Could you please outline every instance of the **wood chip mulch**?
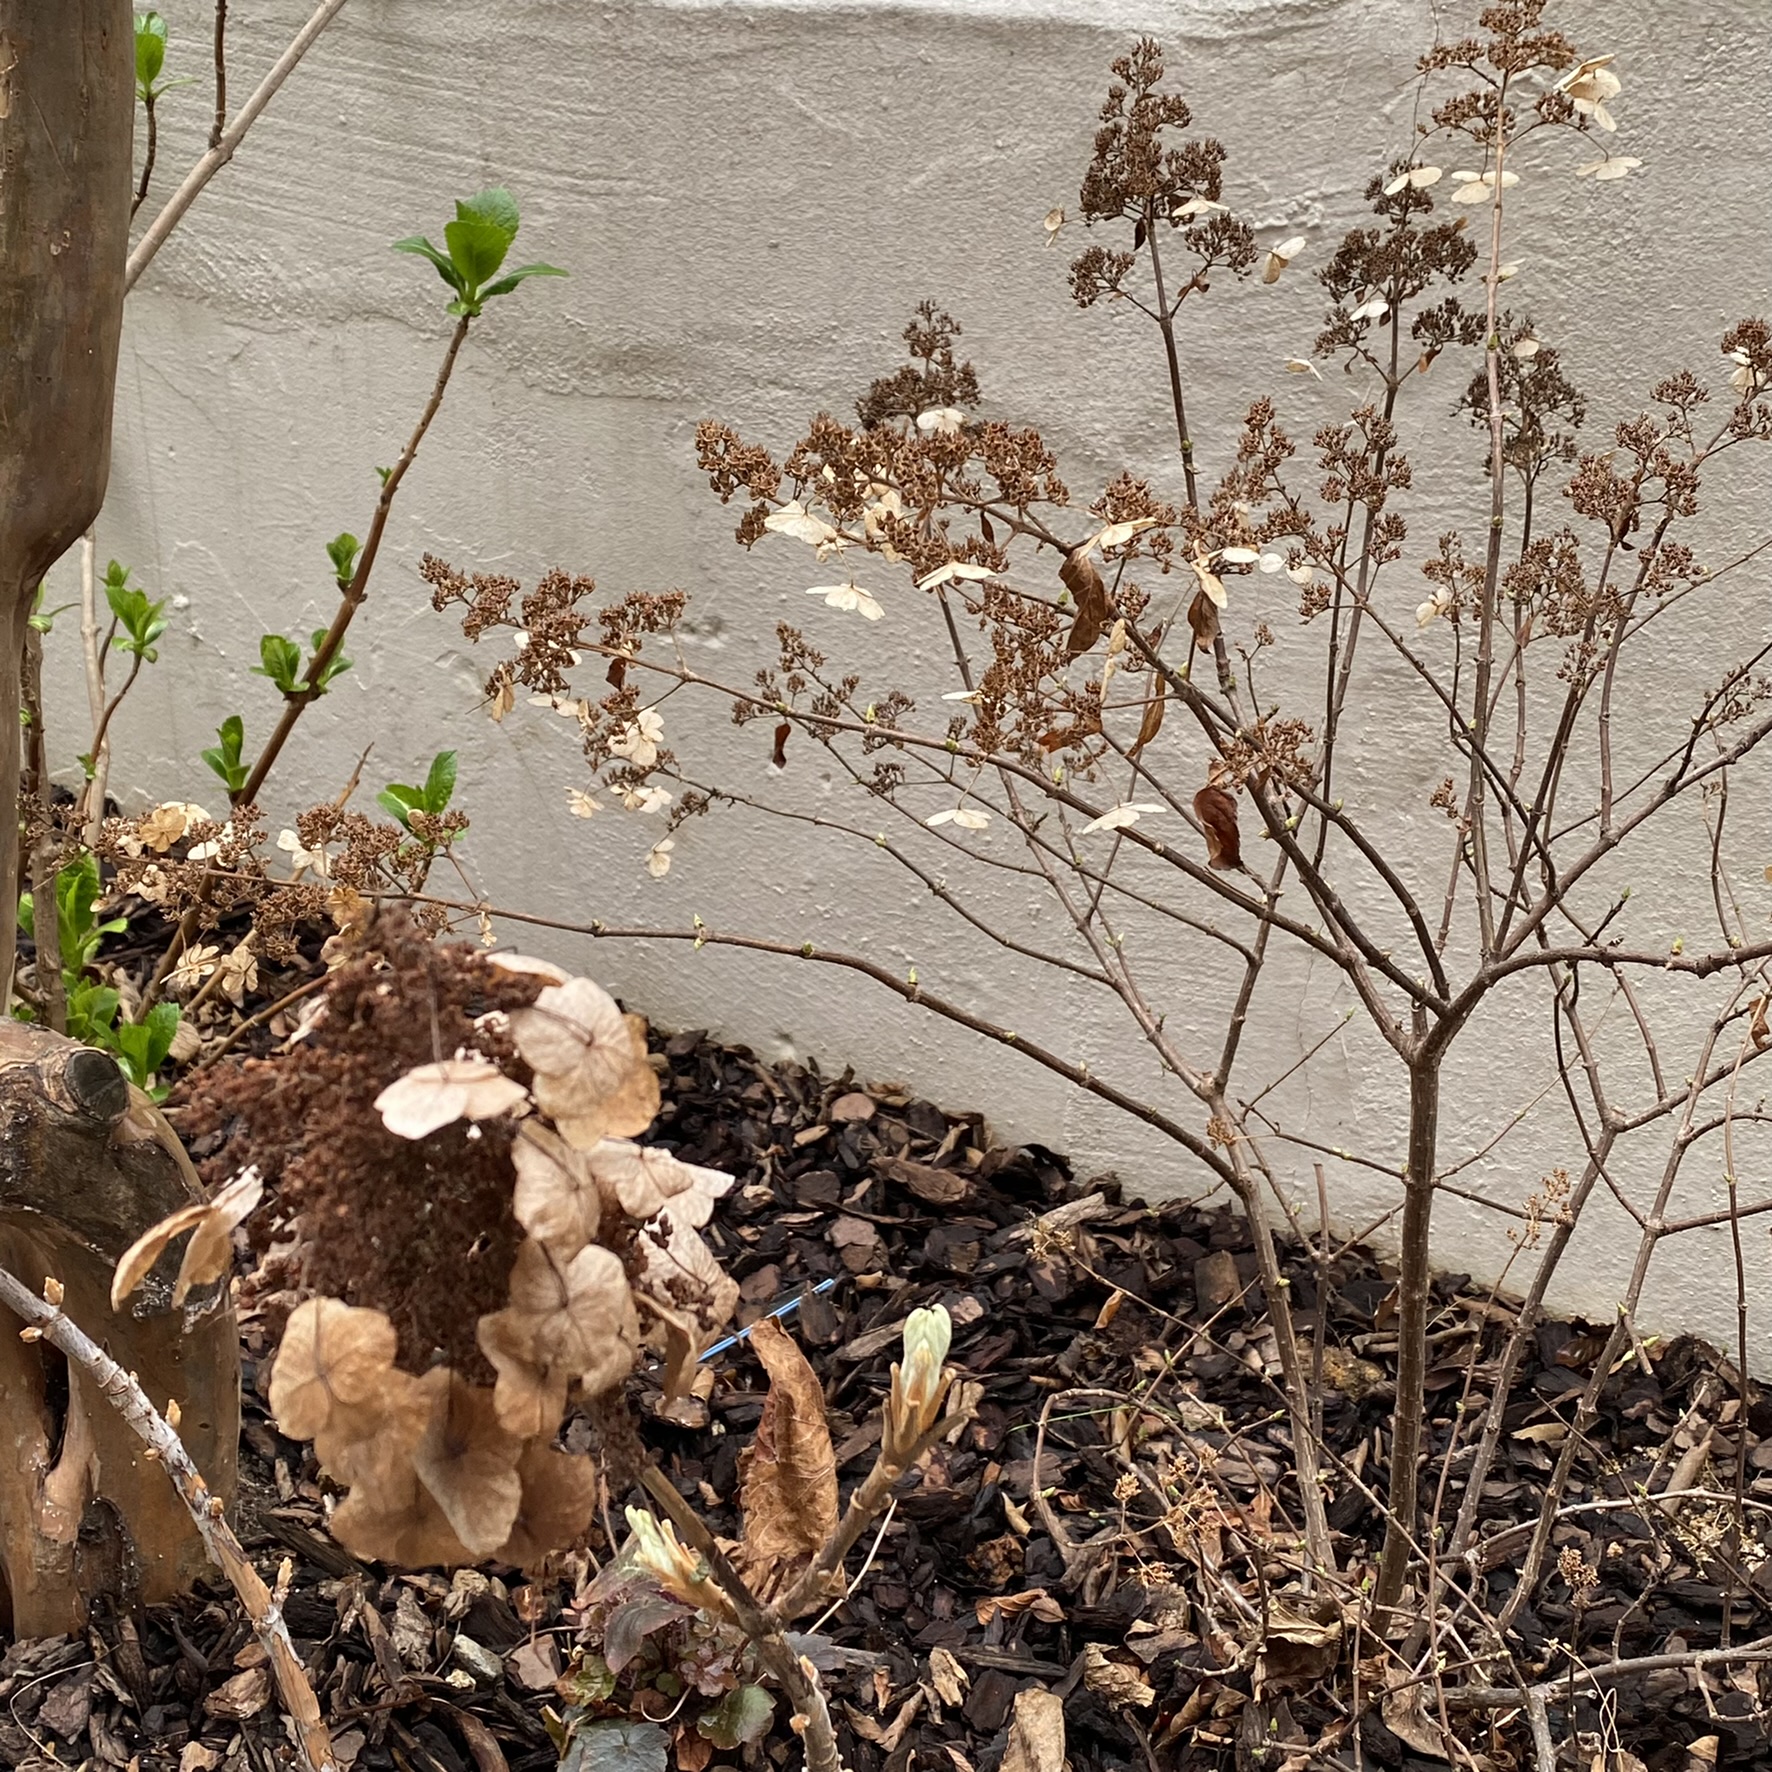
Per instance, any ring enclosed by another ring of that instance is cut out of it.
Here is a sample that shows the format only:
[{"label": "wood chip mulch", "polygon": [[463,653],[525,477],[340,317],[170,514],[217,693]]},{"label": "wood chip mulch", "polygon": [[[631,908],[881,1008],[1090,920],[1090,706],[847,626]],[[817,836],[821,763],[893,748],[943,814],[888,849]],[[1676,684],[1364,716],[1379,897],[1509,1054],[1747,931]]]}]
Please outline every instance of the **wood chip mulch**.
[{"label": "wood chip mulch", "polygon": [[[741,1321],[797,1299],[786,1319],[822,1378],[844,1486],[870,1468],[888,1367],[910,1309],[945,1303],[971,1423],[904,1487],[851,1595],[816,1634],[852,1772],[997,1772],[1017,1694],[1035,1685],[1062,1696],[1073,1771],[1531,1765],[1526,1720],[1504,1710],[1456,1713],[1454,1742],[1388,1726],[1375,1699],[1383,1648],[1334,1619],[1312,1630],[1295,1589],[1296,1494],[1269,1330],[1240,1219],[1210,1206],[1129,1204],[1145,1177],[1077,1179],[1051,1151],[992,1145],[983,1119],[685,1034],[661,1040],[666,1105],[651,1137],[739,1178],[710,1233],[742,1288]],[[679,1625],[627,1621],[620,1648],[584,1632],[608,1619],[587,1592],[628,1495],[615,1494],[583,1557],[546,1581],[505,1569],[403,1575],[359,1563],[326,1535],[326,1502],[306,1450],[275,1433],[258,1390],[264,1331],[248,1318],[240,1534],[269,1580],[289,1560],[288,1618],[346,1762],[360,1772],[541,1772],[559,1760],[549,1715],[642,1716],[664,1723],[682,1772],[799,1767],[803,1753],[783,1714],[751,1745],[718,1746]],[[1555,1545],[1578,1584],[1554,1572],[1516,1619],[1515,1662],[1535,1679],[1584,1663],[1678,1653],[1772,1633],[1765,1523],[1772,1518],[1772,1405],[1757,1397],[1742,1420],[1737,1373],[1715,1350],[1686,1337],[1650,1345],[1611,1375],[1598,1431],[1580,1451]],[[218,1585],[175,1606],[99,1617],[86,1637],[11,1644],[0,1659],[0,1765],[40,1772],[84,1764],[152,1772],[257,1771],[295,1763],[254,1639],[231,1594]],[[1322,1411],[1341,1564],[1354,1580],[1376,1560],[1394,1381],[1393,1278],[1365,1249],[1340,1252],[1321,1300],[1314,1252],[1294,1245],[1286,1260],[1301,1332],[1322,1326]],[[1650,1670],[1550,1707],[1551,1733],[1580,1772],[1769,1764],[1767,1662]],[[1467,1613],[1500,1611],[1574,1402],[1606,1337],[1580,1321],[1544,1324],[1506,1402],[1503,1449],[1482,1495],[1482,1535]],[[645,1441],[718,1535],[736,1537],[737,1458],[762,1413],[762,1374],[742,1342],[707,1361],[696,1396],[662,1413],[655,1370],[631,1391]],[[1459,1409],[1480,1410],[1512,1312],[1454,1275],[1436,1283],[1428,1495]],[[1653,1504],[1642,1497],[1672,1487],[1730,1497]],[[1451,1466],[1444,1518],[1456,1511],[1469,1452]],[[1747,1533],[1732,1506],[1738,1458],[1744,1460]],[[591,1444],[595,1424],[572,1420],[567,1443]]]}]

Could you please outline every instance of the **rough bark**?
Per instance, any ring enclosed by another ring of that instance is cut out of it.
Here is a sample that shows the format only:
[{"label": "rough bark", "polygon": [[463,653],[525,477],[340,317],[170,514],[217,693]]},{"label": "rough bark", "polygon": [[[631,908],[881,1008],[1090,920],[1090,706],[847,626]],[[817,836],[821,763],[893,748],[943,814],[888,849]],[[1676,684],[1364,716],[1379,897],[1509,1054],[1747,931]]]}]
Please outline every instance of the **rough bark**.
[{"label": "rough bark", "polygon": [[0,683],[0,985],[0,1014],[8,1001],[16,937],[20,664],[30,601],[44,573],[98,515],[108,477],[112,412],[128,244],[133,117],[133,26],[129,0],[0,0]]},{"label": "rough bark", "polygon": [[[183,1438],[219,1496],[233,1494],[239,1422],[239,1367],[236,1323],[225,1294],[196,1304],[192,1329],[168,1305],[176,1251],[122,1313],[111,1312],[109,1290],[114,1261],[143,1230],[203,1193],[175,1135],[145,1095],[129,1087],[109,1057],[24,1023],[0,1023],[0,1262],[37,1293],[50,1277],[65,1288],[64,1306],[160,1406],[178,1400]],[[126,1605],[171,1597],[207,1568],[207,1553],[166,1473],[89,1379],[41,1343],[21,1343],[17,1319],[0,1307],[0,1619],[22,1637],[77,1630],[95,1599]]]}]

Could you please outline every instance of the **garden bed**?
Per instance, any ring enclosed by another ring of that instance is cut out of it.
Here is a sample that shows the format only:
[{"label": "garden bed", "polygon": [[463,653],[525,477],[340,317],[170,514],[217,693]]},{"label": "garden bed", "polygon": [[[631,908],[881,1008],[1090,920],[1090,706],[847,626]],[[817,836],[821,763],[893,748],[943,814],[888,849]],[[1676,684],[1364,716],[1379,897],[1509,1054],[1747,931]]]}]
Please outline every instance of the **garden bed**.
[{"label": "garden bed", "polygon": [[[1268,1329],[1240,1219],[1209,1204],[1136,1205],[1140,1175],[1079,1179],[1050,1151],[992,1146],[983,1119],[683,1034],[655,1042],[667,1070],[656,1139],[739,1178],[712,1226],[715,1245],[742,1287],[742,1319],[798,1299],[787,1319],[823,1382],[841,1477],[858,1480],[877,1446],[877,1407],[908,1311],[945,1303],[969,1424],[908,1483],[844,1604],[817,1630],[847,1762],[859,1772],[987,1772],[1040,1760],[1012,1731],[1017,1695],[1037,1686],[1061,1697],[1073,1767],[1504,1766],[1532,1761],[1528,1715],[1479,1689],[1649,1658],[1548,1698],[1553,1739],[1584,1742],[1581,1766],[1744,1764],[1765,1752],[1763,1661],[1696,1663],[1693,1654],[1768,1631],[1761,1523],[1772,1510],[1772,1408],[1758,1401],[1741,1422],[1737,1375],[1714,1351],[1688,1338],[1639,1348],[1608,1382],[1599,1435],[1579,1451],[1555,1538],[1560,1564],[1514,1621],[1511,1670],[1480,1637],[1507,1600],[1568,1412],[1604,1339],[1579,1322],[1543,1324],[1507,1401],[1502,1449],[1481,1497],[1481,1535],[1452,1620],[1484,1662],[1420,1681],[1385,1690],[1423,1646],[1372,1635],[1358,1596],[1378,1549],[1392,1395],[1391,1277],[1365,1249],[1286,1251],[1298,1322],[1319,1334],[1323,1434],[1344,1585],[1305,1596],[1296,1577],[1297,1497]],[[361,1564],[331,1540],[310,1454],[271,1426],[258,1385],[267,1327],[248,1305],[240,1535],[270,1581],[288,1558],[287,1615],[340,1746],[363,1772],[519,1772],[556,1763],[547,1712],[648,1716],[662,1721],[686,1772],[800,1761],[783,1709],[751,1747],[720,1748],[695,1723],[712,1706],[677,1683],[669,1630],[642,1639],[613,1689],[574,1652],[601,1613],[589,1588],[620,1513],[623,1453],[597,1421],[574,1418],[566,1443],[600,1449],[617,1480],[585,1554],[542,1581],[508,1570],[408,1576]],[[132,1617],[113,1572],[90,1637],[13,1645],[0,1663],[0,1762],[39,1771],[80,1761],[190,1772],[290,1763],[291,1751],[248,1623],[222,1588]],[[695,1394],[662,1414],[656,1378],[634,1381],[646,1445],[718,1535],[736,1535],[737,1457],[761,1416],[763,1377],[742,1342],[709,1359]],[[1470,1444],[1511,1311],[1465,1280],[1437,1282],[1429,1414],[1434,1470],[1461,1413]],[[1457,1511],[1461,1462],[1454,1454],[1441,1518]],[[1735,1527],[1738,1459],[1749,1532]]]}]

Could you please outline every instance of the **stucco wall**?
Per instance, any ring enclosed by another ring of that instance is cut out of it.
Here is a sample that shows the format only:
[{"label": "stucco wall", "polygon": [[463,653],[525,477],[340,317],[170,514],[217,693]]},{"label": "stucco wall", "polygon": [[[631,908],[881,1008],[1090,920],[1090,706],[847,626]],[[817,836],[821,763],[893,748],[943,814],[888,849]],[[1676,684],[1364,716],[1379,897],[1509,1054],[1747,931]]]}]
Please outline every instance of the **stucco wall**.
[{"label": "stucco wall", "polygon": [[[935,642],[907,585],[877,632],[806,617],[807,553],[777,537],[747,556],[693,468],[693,424],[711,414],[778,446],[898,359],[898,329],[925,294],[960,317],[991,415],[1041,425],[1084,498],[1123,464],[1174,478],[1160,363],[1132,315],[1076,311],[1039,218],[1075,197],[1109,60],[1138,29],[1162,35],[1203,127],[1230,145],[1229,198],[1268,241],[1306,234],[1306,273],[1359,212],[1359,188],[1407,136],[1412,58],[1433,32],[1427,0],[865,6],[591,5],[561,0],[355,0],[157,260],[128,306],[112,486],[98,544],[178,603],[173,633],[119,722],[116,790],[127,804],[218,795],[197,756],[229,711],[262,737],[277,709],[254,665],[260,632],[307,633],[333,609],[322,542],[368,522],[376,465],[391,462],[423,399],[447,333],[439,283],[389,241],[440,227],[452,198],[502,180],[524,205],[519,258],[548,257],[573,279],[533,285],[476,328],[448,402],[399,503],[371,600],[348,644],[357,666],[304,724],[266,799],[273,822],[336,792],[371,739],[370,783],[409,778],[439,748],[459,749],[472,877],[491,901],[561,918],[690,922],[861,950],[1187,1112],[1115,1004],[1016,965],[954,925],[868,850],[726,815],[684,831],[667,881],[646,878],[640,820],[565,816],[580,767],[566,724],[524,707],[497,727],[476,706],[488,662],[432,611],[413,567],[424,549],[476,568],[590,571],[608,589],[686,587],[701,660],[747,678],[758,642],[784,612],[888,671]],[[1713,371],[1722,326],[1772,303],[1763,95],[1772,19],[1762,0],[1696,6],[1624,0],[1566,8],[1587,49],[1615,51],[1626,82],[1620,146],[1646,163],[1622,185],[1576,184],[1567,167],[1524,212],[1515,296],[1561,346],[1602,423],[1678,362]],[[655,1018],[910,1082],[1155,1195],[1197,1189],[1201,1172],[1110,1108],[847,977],[777,961],[532,935],[520,939],[599,976]],[[1462,1187],[1517,1206],[1549,1168],[1579,1168],[1582,1147],[1550,1078],[1543,994],[1516,994],[1484,1014],[1454,1062],[1443,1153]],[[1295,435],[1347,411],[1347,387],[1274,374],[1314,336],[1322,303],[1304,274],[1226,304],[1192,350],[1193,410],[1209,474],[1246,399],[1279,381]],[[1404,1093],[1396,1059],[1352,1023],[1273,1098],[1287,1132],[1401,1167]],[[1428,707],[1373,680],[1344,789],[1406,833],[1435,830],[1405,760],[1442,740]],[[1444,416],[1468,369],[1456,367],[1422,401],[1410,563],[1449,522],[1481,523],[1480,442]],[[1340,1023],[1349,1001],[1325,965],[1282,959],[1255,1005],[1248,1082],[1279,1075]],[[1696,807],[1633,870],[1640,940],[1715,940]],[[1643,1318],[1733,1336],[1727,1233],[1719,1227],[1665,1252]],[[1354,1230],[1397,1204],[1393,1177],[1301,1146],[1275,1145],[1287,1191],[1313,1216],[1312,1156],[1326,1161],[1335,1217]],[[770,783],[762,738],[673,703],[672,734],[748,790],[825,794],[817,774]],[[1606,1317],[1636,1246],[1626,1214],[1602,1196],[1560,1299]],[[1626,743],[1646,758],[1686,718],[1697,679],[1678,647],[1633,690]],[[1440,1212],[1441,1260],[1491,1279],[1510,1259],[1509,1221],[1449,1195]],[[1178,940],[1150,960],[1182,1036],[1206,1038],[1216,1012],[1214,963]],[[1726,855],[1752,931],[1765,930],[1765,778],[1736,797]],[[236,6],[234,88],[242,93],[307,11],[300,0]],[[1743,652],[1766,634],[1765,572],[1708,608],[1705,636]],[[51,640],[56,750],[85,748],[73,626]],[[165,101],[164,164],[174,176],[201,144],[203,81]],[[1765,464],[1728,488],[1716,554],[1772,512]],[[1060,941],[1049,905],[1022,883],[986,894],[982,913]],[[208,6],[171,0],[172,66],[201,75]],[[1721,1202],[1721,1150],[1705,1152],[1681,1193],[1685,1211]],[[1630,1104],[1648,1092],[1614,1012],[1604,1032]],[[1619,1184],[1640,1197],[1666,1151],[1665,1136],[1620,1161]],[[1757,1297],[1772,1298],[1764,1221],[1745,1232]],[[1683,1075],[1690,1044],[1673,1024],[1664,1061]],[[1404,615],[1422,591],[1411,571],[1389,593]]]}]

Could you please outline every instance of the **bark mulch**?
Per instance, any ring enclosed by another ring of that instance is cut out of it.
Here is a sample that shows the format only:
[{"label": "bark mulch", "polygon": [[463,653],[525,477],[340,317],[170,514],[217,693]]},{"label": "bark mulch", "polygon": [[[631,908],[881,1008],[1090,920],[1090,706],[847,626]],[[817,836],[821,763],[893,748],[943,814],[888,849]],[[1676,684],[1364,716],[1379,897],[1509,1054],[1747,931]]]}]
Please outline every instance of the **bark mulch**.
[{"label": "bark mulch", "polygon": [[[1268,1324],[1241,1220],[1211,1206],[1134,1204],[1141,1176],[1078,1178],[1049,1150],[992,1145],[983,1119],[805,1066],[772,1065],[693,1033],[663,1039],[666,1105],[651,1137],[739,1178],[711,1233],[742,1288],[744,1321],[780,1304],[823,1382],[841,1479],[855,1483],[870,1467],[888,1368],[909,1310],[945,1303],[970,1424],[905,1485],[886,1528],[850,1557],[855,1589],[807,1644],[833,1695],[846,1765],[861,1772],[997,1772],[1018,1694],[1036,1686],[1061,1695],[1073,1769],[1530,1766],[1526,1719],[1503,1709],[1440,1712],[1430,1684],[1383,1702],[1384,1647],[1356,1627],[1357,1606],[1296,1591],[1296,1491]],[[583,1556],[544,1581],[504,1569],[406,1575],[359,1563],[326,1535],[326,1502],[305,1449],[277,1435],[258,1392],[264,1328],[247,1318],[240,1535],[270,1580],[287,1558],[288,1620],[348,1763],[362,1772],[530,1772],[559,1759],[550,1724],[570,1715],[656,1719],[684,1772],[799,1766],[802,1752],[780,1706],[759,1739],[694,1684],[720,1656],[681,1616],[615,1615],[590,1587],[628,1494],[615,1493]],[[1555,1545],[1562,1562],[1516,1619],[1515,1664],[1526,1676],[1748,1641],[1772,1630],[1764,1532],[1772,1511],[1772,1405],[1756,1399],[1742,1420],[1737,1373],[1717,1351],[1686,1337],[1633,1354],[1608,1380],[1599,1429],[1579,1451]],[[293,1763],[255,1641],[230,1593],[217,1586],[177,1605],[99,1617],[86,1637],[11,1644],[0,1661],[0,1764],[41,1772],[73,1765],[207,1772]],[[1300,1329],[1320,1344],[1322,1436],[1333,1453],[1330,1515],[1352,1594],[1376,1560],[1394,1384],[1393,1277],[1364,1249],[1341,1250],[1324,1274],[1314,1251],[1294,1245],[1285,1258]],[[1768,1764],[1766,1662],[1644,1670],[1548,1706],[1563,1765],[1603,1771]],[[1504,1606],[1553,1461],[1605,1335],[1578,1321],[1542,1325],[1504,1406],[1506,1435],[1484,1492],[1465,1625]],[[763,1409],[761,1372],[742,1341],[707,1361],[695,1395],[665,1415],[655,1374],[636,1379],[631,1396],[645,1442],[718,1535],[736,1537],[737,1460]],[[1455,1275],[1438,1280],[1429,1389],[1430,1497],[1455,1420],[1480,1416],[1512,1311]],[[1442,1518],[1456,1513],[1474,1424],[1450,1467]],[[568,1444],[596,1445],[607,1424],[569,1421]],[[1446,1689],[1495,1677],[1449,1666]],[[1647,1501],[1670,1487],[1724,1496]],[[1747,1531],[1732,1503],[1740,1461]],[[657,1765],[640,1747],[619,1772]]]}]

